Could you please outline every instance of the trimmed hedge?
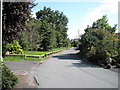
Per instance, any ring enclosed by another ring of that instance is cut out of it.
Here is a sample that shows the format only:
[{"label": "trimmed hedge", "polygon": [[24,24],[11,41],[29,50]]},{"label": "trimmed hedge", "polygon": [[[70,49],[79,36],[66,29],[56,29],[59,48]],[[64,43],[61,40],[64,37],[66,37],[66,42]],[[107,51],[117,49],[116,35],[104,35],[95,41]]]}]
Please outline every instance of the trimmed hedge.
[{"label": "trimmed hedge", "polygon": [[14,72],[11,72],[3,63],[2,68],[2,88],[3,90],[7,89],[12,88],[17,84],[18,80],[18,78],[12,73]]}]

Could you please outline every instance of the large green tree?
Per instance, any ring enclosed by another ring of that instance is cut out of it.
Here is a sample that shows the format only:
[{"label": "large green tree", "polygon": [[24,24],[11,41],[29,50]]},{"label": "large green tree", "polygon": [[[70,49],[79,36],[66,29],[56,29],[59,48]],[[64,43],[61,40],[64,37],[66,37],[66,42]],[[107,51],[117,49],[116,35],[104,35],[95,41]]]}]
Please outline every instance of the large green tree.
[{"label": "large green tree", "polygon": [[50,9],[52,8],[48,8],[44,7],[43,10],[38,11],[36,14],[36,18],[42,22],[41,28],[39,32],[40,32],[40,35],[42,35],[43,39],[41,47],[42,48],[46,50],[51,49],[56,47],[60,47],[67,46],[66,41],[67,43],[67,27],[68,19],[63,13],[56,10],[56,11]]},{"label": "large green tree", "polygon": [[34,4],[31,2],[3,2],[3,7],[2,11],[3,9],[2,18],[2,38],[3,44],[2,42],[3,46],[3,55],[6,50],[5,45],[6,47],[6,43],[10,43],[14,41],[12,40],[18,40],[18,36],[21,31],[24,30],[25,30],[25,23],[28,19],[30,16],[31,8],[36,4]]},{"label": "large green tree", "polygon": [[89,27],[89,26],[85,29],[85,33],[81,36],[80,43],[80,52],[84,55],[92,60],[96,60],[96,61],[100,59],[102,60],[102,59],[106,60],[109,56],[110,59],[110,57],[112,58],[117,56],[115,55],[118,55],[117,47],[118,43],[117,45],[118,39],[116,35],[115,36],[116,25],[113,27],[109,26],[109,23],[106,21],[108,21],[106,16],[101,17],[103,18],[97,20],[97,21],[93,23],[92,27]]},{"label": "large green tree", "polygon": [[17,38],[19,32],[25,29],[25,23],[27,19],[28,19],[30,15],[30,11],[33,6],[32,2],[3,2],[3,10],[2,19],[3,35],[3,43],[12,41],[13,40]]},{"label": "large green tree", "polygon": [[27,49],[33,50],[37,50],[39,47],[41,43],[41,39],[42,39],[40,35],[39,36],[39,32],[38,32],[41,26],[41,22],[38,20],[32,18],[27,22],[26,23],[26,30],[22,31],[19,36],[20,36],[20,39],[19,40],[23,48],[29,50]]},{"label": "large green tree", "polygon": [[41,26],[41,30],[39,32],[42,37],[41,46],[39,47],[43,50],[47,50],[52,49],[56,47],[56,40],[55,35],[55,31],[51,26],[50,24],[45,21],[43,21]]}]

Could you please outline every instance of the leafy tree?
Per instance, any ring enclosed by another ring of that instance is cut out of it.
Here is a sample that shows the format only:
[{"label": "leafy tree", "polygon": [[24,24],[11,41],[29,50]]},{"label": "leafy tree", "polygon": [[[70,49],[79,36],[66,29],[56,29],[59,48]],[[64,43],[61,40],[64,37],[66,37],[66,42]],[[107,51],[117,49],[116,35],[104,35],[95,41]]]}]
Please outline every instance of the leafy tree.
[{"label": "leafy tree", "polygon": [[2,44],[3,48],[2,46],[3,50],[2,48],[3,52],[3,56],[5,54],[6,50],[6,43],[9,43],[13,41],[13,40],[17,40],[18,38],[19,32],[25,29],[25,23],[28,19],[30,16],[31,9],[35,4],[32,3],[34,2],[3,2],[3,7],[2,11],[3,9],[2,20],[2,28],[3,26],[2,31],[2,36],[3,34],[2,38],[3,46]]},{"label": "leafy tree", "polygon": [[39,31],[41,24],[42,23],[38,20],[34,19],[30,19],[28,23],[26,23],[26,28],[28,32],[28,39],[30,40],[27,40],[31,43],[29,43],[30,45],[30,49],[33,50],[37,50],[39,47],[41,43],[41,38],[38,31]]},{"label": "leafy tree", "polygon": [[69,38],[66,38],[63,42],[63,47],[70,47],[71,45]]},{"label": "leafy tree", "polygon": [[66,46],[67,32],[67,26],[68,20],[66,16],[61,12],[60,14],[60,12],[56,10],[56,11],[50,9],[52,8],[48,8],[44,7],[43,10],[38,11],[36,14],[36,18],[42,22],[42,23],[41,27],[39,31],[40,34],[43,38],[41,48],[45,49],[46,50],[51,49],[57,47],[61,47]]},{"label": "leafy tree", "polygon": [[[89,51],[90,51],[91,47],[94,46],[94,47],[97,46],[98,42],[98,38],[93,34],[95,33],[92,34],[88,32],[82,35],[80,40],[81,44],[80,45],[80,51],[84,53],[85,53]],[[83,48],[84,48],[84,49],[83,50]]]},{"label": "leafy tree", "polygon": [[93,61],[98,61],[99,59],[104,60],[105,60],[109,57],[115,57],[117,54],[117,49],[114,45],[114,41],[117,39],[115,35],[116,34],[112,34],[108,31],[104,29],[94,29],[84,34],[81,39],[81,52],[85,54],[88,58],[89,59]]},{"label": "leafy tree", "polygon": [[36,18],[41,21],[45,21],[44,20],[52,26],[55,30],[60,31],[65,31],[66,32],[67,31],[66,28],[68,21],[68,19],[63,13],[62,11],[61,14],[58,10],[54,11],[55,10],[51,10],[51,8],[48,8],[44,7],[43,10],[38,11],[36,14]]},{"label": "leafy tree", "polygon": [[117,49],[114,45],[114,41],[117,39],[115,35],[110,33],[107,31],[103,29],[104,30],[98,30],[100,29],[92,31],[96,33],[96,37],[100,40],[99,41],[96,47],[97,52],[101,52],[100,53],[102,52],[106,52],[106,54],[109,54],[107,55],[111,57],[117,54],[115,53]]},{"label": "leafy tree", "polygon": [[19,42],[23,49],[25,50],[29,50],[30,49],[31,51],[31,46],[29,36],[29,32],[30,31],[26,30],[19,33]]},{"label": "leafy tree", "polygon": [[79,44],[78,45],[79,40],[75,40],[71,42],[71,43],[73,47],[77,47]]},{"label": "leafy tree", "polygon": [[63,34],[62,36],[61,32],[56,31],[56,35],[54,36],[56,36],[56,40],[57,46],[55,47],[62,47],[63,45]]},{"label": "leafy tree", "polygon": [[87,32],[93,29],[105,29],[111,33],[115,33],[117,25],[114,25],[114,27],[111,27],[108,22],[107,16],[104,15],[101,19],[96,20],[96,22],[93,22],[92,26],[91,28],[88,24],[88,26],[85,30],[85,32]]},{"label": "leafy tree", "polygon": [[56,47],[56,41],[55,34],[55,30],[51,28],[50,24],[49,24],[45,21],[42,23],[41,30],[39,33],[42,35],[42,39],[43,37],[41,44],[41,49],[46,50],[52,49]]},{"label": "leafy tree", "polygon": [[117,50],[117,54],[114,58],[119,64],[120,62],[120,35],[119,34],[115,36],[117,36],[117,37],[115,41],[114,42],[114,48],[115,46]]},{"label": "leafy tree", "polygon": [[2,16],[3,14],[2,18],[4,19],[2,19],[3,27],[2,25],[3,29],[3,41],[8,42],[12,41],[12,40],[16,39],[19,32],[20,31],[25,29],[25,23],[28,18],[29,18],[31,7],[32,9],[33,5],[31,2],[3,2],[3,12]]}]

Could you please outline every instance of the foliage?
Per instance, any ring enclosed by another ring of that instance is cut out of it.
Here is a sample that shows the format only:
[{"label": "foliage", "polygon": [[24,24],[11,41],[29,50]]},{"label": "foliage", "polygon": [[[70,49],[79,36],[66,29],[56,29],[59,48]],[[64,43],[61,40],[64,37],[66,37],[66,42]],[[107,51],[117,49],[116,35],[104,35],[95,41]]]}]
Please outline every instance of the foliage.
[{"label": "foliage", "polygon": [[117,48],[115,46],[115,42],[117,38],[116,38],[115,34],[112,34],[106,30],[102,29],[94,29],[84,34],[83,35],[81,39],[81,46],[80,44],[81,48],[80,49],[82,53],[83,53],[87,56],[89,60],[93,60],[95,63],[95,59],[96,61],[99,60],[105,60],[109,57],[115,57],[117,54]]},{"label": "foliage", "polygon": [[30,31],[26,30],[19,33],[19,42],[22,47],[24,50],[28,50],[32,48],[29,47],[31,46],[29,36],[29,32]]},{"label": "foliage", "polygon": [[69,38],[68,38],[64,40],[63,43],[63,47],[70,47],[71,46],[71,42],[70,42]]},{"label": "foliage", "polygon": [[3,52],[3,57],[6,51],[6,45],[7,43],[11,43],[13,40],[17,40],[18,38],[19,32],[25,30],[25,22],[29,19],[31,10],[35,5],[32,1],[30,2],[3,2],[3,7],[2,11],[3,9],[2,20],[2,28],[3,26],[2,31],[2,36],[3,34],[2,40],[3,44],[2,42],[3,50],[2,48]]},{"label": "foliage", "polygon": [[70,46],[70,41],[67,37],[67,26],[68,20],[66,16],[61,12],[52,10],[49,8],[44,7],[43,10],[38,11],[36,14],[37,19],[34,19],[32,18],[28,20],[30,21],[26,22],[26,30],[21,32],[19,35],[19,41],[21,46],[26,50],[32,50],[36,51],[39,50],[43,50],[47,51],[54,48],[66,47]]},{"label": "foliage", "polygon": [[3,21],[2,19],[3,27],[2,25],[3,29],[3,41],[8,42],[12,41],[12,40],[16,39],[19,32],[20,31],[25,29],[25,23],[28,18],[29,18],[31,8],[35,5],[31,2],[3,2],[3,17],[2,15]]},{"label": "foliage", "polygon": [[[84,53],[88,53],[86,52],[90,51],[91,47],[94,46],[94,47],[97,46],[98,42],[98,38],[90,33],[86,33],[82,35],[80,41],[81,42],[80,47],[80,51]],[[83,50],[83,48],[84,48],[84,49]]]},{"label": "foliage", "polygon": [[106,60],[108,56],[109,57],[113,57],[118,54],[116,53],[117,51],[116,52],[117,48],[115,48],[114,43],[114,42],[116,39],[115,35],[110,33],[107,31],[103,29],[99,30],[100,29],[92,31],[92,33],[95,33],[97,38],[98,38],[98,42],[96,46],[94,47],[96,47],[95,51],[96,49],[95,55],[98,55],[95,57],[99,57],[97,59],[101,58],[101,56],[103,60]]},{"label": "foliage", "polygon": [[78,40],[73,40],[72,42],[71,40],[71,45],[74,47],[78,47],[80,43],[80,41]]},{"label": "foliage", "polygon": [[88,26],[85,30],[85,32],[88,32],[93,29],[104,29],[110,32],[111,33],[115,33],[117,25],[116,25],[113,27],[110,26],[108,22],[107,15],[105,15],[100,19],[96,20],[96,22],[93,22],[92,26],[91,28],[88,24]]},{"label": "foliage", "polygon": [[116,61],[120,63],[120,35],[117,35],[117,38],[114,42],[114,46],[115,46],[117,50],[116,49],[117,53],[117,54],[114,58]]},{"label": "foliage", "polygon": [[80,53],[81,51],[82,55],[85,55],[88,59],[89,60],[93,61],[95,63],[99,61],[99,60],[103,61],[101,60],[105,61],[109,58],[114,58],[115,60],[115,57],[119,56],[118,51],[118,39],[116,35],[115,34],[116,26],[118,25],[116,25],[113,27],[110,26],[108,22],[107,16],[104,16],[100,19],[96,20],[96,22],[93,22],[92,27],[88,26],[87,27],[85,30],[85,33],[81,36],[80,43]]},{"label": "foliage", "polygon": [[8,43],[6,46],[6,49],[12,54],[22,54],[23,52],[22,47],[20,46],[18,41],[14,40],[13,41],[12,43]]},{"label": "foliage", "polygon": [[39,32],[43,38],[41,42],[41,46],[40,46],[42,50],[47,50],[52,49],[56,47],[56,40],[55,35],[55,31],[51,26],[50,24],[45,21],[42,22],[41,31],[39,31]]},{"label": "foliage", "polygon": [[6,67],[3,63],[2,68],[2,89],[8,89],[12,88],[17,84],[18,80],[18,78]]},{"label": "foliage", "polygon": [[25,50],[38,50],[38,48],[39,48],[41,44],[42,38],[39,34],[39,31],[41,30],[39,30],[41,26],[41,22],[40,21],[33,18],[32,18],[27,22],[26,23],[26,30],[25,30],[21,32],[20,32],[19,36],[19,40],[20,44],[23,48]]},{"label": "foliage", "polygon": [[[38,20],[32,18],[29,20],[30,21],[26,23],[26,27],[27,31],[26,29],[27,33],[26,37],[29,37],[28,38],[29,43],[27,45],[29,44],[29,49],[33,50],[37,50],[39,47],[41,43],[42,37],[40,37],[39,33],[40,25],[41,27],[41,22]],[[27,35],[28,35],[29,36],[27,36]]]},{"label": "foliage", "polygon": [[67,26],[68,20],[66,16],[61,12],[61,13],[58,11],[51,10],[51,8],[48,8],[44,7],[43,10],[38,11],[36,14],[36,18],[41,21],[41,28],[39,29],[39,33],[41,37],[43,37],[40,48],[44,50],[47,50],[52,49],[58,47],[63,47],[68,45],[65,43],[68,43],[67,34]]}]

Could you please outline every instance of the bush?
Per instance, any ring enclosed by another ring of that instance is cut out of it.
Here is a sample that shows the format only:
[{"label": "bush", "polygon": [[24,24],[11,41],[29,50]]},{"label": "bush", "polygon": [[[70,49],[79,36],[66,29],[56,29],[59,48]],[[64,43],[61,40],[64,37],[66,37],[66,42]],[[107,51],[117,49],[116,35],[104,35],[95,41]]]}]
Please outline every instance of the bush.
[{"label": "bush", "polygon": [[116,60],[116,62],[120,63],[120,55],[117,56],[112,58],[115,60]]},{"label": "bush", "polygon": [[109,58],[109,59],[116,56],[117,54],[117,49],[116,45],[117,46],[116,42],[117,40],[117,36],[116,38],[115,34],[111,34],[111,33],[104,29],[92,29],[92,30],[84,34],[81,39],[81,49],[80,47],[81,52],[85,54],[89,61],[93,61],[91,62],[96,63],[100,64],[98,63],[102,62],[106,63],[107,59]]},{"label": "bush", "polygon": [[9,43],[6,45],[6,49],[12,54],[23,54],[23,50],[21,46],[20,46],[18,41],[15,40],[14,39],[12,43]]},{"label": "bush", "polygon": [[18,80],[18,78],[6,67],[3,63],[2,68],[2,89],[4,90],[5,89],[12,88],[17,84]]},{"label": "bush", "polygon": [[93,46],[92,46],[90,51],[86,54],[87,57],[91,57],[91,56],[95,55],[96,51],[96,48]]}]

